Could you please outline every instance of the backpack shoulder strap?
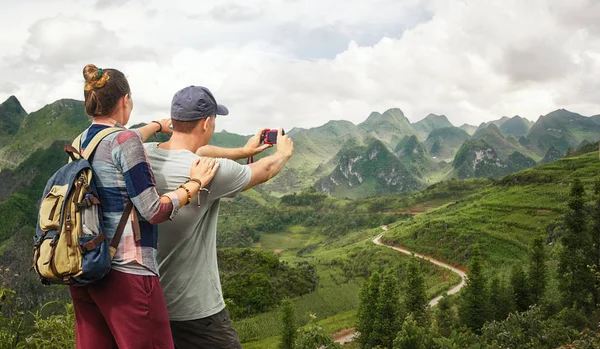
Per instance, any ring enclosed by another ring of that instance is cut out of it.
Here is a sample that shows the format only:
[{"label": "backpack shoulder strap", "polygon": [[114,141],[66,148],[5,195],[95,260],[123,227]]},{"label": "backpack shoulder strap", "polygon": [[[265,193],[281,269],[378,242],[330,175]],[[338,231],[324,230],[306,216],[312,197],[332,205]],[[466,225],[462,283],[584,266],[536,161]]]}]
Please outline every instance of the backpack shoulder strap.
[{"label": "backpack shoulder strap", "polygon": [[[117,127],[112,127],[103,130],[97,133],[86,147],[82,155],[84,159],[88,160],[91,155],[94,151],[100,142],[107,136],[113,133],[118,132],[125,129]],[[75,148],[80,150],[80,145],[78,144]]]}]

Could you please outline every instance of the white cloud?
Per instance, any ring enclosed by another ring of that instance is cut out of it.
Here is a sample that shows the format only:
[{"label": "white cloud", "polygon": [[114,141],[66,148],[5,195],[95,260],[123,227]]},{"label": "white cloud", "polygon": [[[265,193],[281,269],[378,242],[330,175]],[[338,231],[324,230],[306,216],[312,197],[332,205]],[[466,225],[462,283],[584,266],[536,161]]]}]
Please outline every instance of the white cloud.
[{"label": "white cloud", "polygon": [[[210,87],[218,101],[230,107],[231,115],[218,119],[218,128],[249,134],[259,127],[313,127],[332,119],[346,119],[356,123],[364,120],[371,112],[399,106],[413,122],[430,113],[446,114],[456,126],[465,122],[475,124],[505,115],[520,115],[532,119],[558,108],[566,108],[587,115],[600,114],[600,101],[597,97],[600,69],[600,28],[596,20],[600,14],[600,6],[592,0],[476,1],[410,0],[347,1],[343,4],[313,0],[270,0],[209,3],[181,0],[166,3],[158,1],[130,1],[114,6],[62,0],[51,9],[30,12],[28,25],[16,25],[15,40],[3,29],[0,41],[11,52],[0,52],[0,70],[8,72],[0,78],[0,87],[11,81],[19,87],[17,96],[30,111],[61,97],[81,98],[81,70],[86,63],[120,69],[129,77],[135,102],[133,122],[168,116],[171,97],[180,88],[193,84]],[[0,100],[11,93],[0,89]],[[97,15],[91,19],[86,15],[91,11]],[[8,8],[0,4],[0,13]]]}]

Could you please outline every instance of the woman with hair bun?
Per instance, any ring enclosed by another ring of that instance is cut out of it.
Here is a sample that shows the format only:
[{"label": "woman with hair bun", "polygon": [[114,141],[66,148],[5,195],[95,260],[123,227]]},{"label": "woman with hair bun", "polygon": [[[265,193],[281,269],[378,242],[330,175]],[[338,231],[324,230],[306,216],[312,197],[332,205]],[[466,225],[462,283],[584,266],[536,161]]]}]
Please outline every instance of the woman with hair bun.
[{"label": "woman with hair bun", "polygon": [[94,171],[94,180],[102,206],[104,231],[110,241],[129,200],[134,206],[113,259],[111,271],[98,283],[86,286],[73,286],[69,288],[73,301],[75,316],[76,348],[174,348],[167,311],[161,286],[158,277],[158,266],[156,260],[157,224],[173,218],[179,209],[190,202],[193,196],[214,177],[219,164],[210,158],[201,158],[192,164],[189,179],[177,189],[162,195],[157,193],[153,174],[142,142],[155,132],[170,133],[170,119],[155,121],[134,131],[123,128],[129,121],[133,105],[129,84],[123,73],[115,69],[102,69],[90,64],[82,69],[85,80],[84,92],[86,113],[93,118],[92,125],[81,134],[81,152],[97,133],[108,127],[119,127],[124,130],[109,134],[99,143],[90,161]]}]

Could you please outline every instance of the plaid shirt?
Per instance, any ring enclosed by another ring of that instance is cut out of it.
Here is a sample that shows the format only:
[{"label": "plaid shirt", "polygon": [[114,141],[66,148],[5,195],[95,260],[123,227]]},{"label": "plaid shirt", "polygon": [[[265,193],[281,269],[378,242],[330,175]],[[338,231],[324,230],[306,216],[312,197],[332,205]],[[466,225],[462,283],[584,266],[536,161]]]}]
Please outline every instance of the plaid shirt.
[{"label": "plaid shirt", "polygon": [[[158,230],[156,224],[160,223],[172,218],[179,208],[179,203],[176,193],[165,194],[172,200],[167,203],[160,203],[160,196],[157,192],[153,174],[139,132],[123,128],[123,131],[110,134],[101,141],[97,147],[91,160],[91,164],[94,171],[94,180],[102,206],[104,231],[110,241],[114,235],[118,224],[128,200],[132,201],[137,212],[141,236],[141,241],[135,242],[132,225],[132,216],[125,228],[115,256],[112,262],[119,270],[133,274],[146,274],[141,266],[146,268],[152,273],[158,275],[158,266],[156,260],[157,234]],[[97,133],[110,126],[93,124],[82,133],[82,152]],[[118,123],[116,127],[124,127]]]}]

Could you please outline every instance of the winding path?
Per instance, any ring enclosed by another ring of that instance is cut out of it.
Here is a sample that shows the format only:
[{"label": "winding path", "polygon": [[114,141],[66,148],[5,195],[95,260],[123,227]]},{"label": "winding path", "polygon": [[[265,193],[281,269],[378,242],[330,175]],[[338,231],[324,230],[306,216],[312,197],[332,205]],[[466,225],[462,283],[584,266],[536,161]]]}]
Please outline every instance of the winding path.
[{"label": "winding path", "polygon": [[[381,242],[381,238],[385,234],[383,233],[374,238],[372,241],[374,244],[384,246],[409,255],[413,255],[418,258],[426,260],[434,264],[447,269],[455,273],[461,277],[461,282],[446,292],[449,296],[460,291],[466,284],[466,274],[462,271],[450,265],[430,257],[415,253],[403,248],[386,245]],[[335,340],[338,344],[345,344],[351,342],[357,334],[357,332],[353,331],[347,334],[342,337]],[[439,295],[431,300],[429,303],[429,307],[433,307],[437,305],[443,296]],[[388,230],[388,226],[382,226],[382,230],[386,231]]]}]

